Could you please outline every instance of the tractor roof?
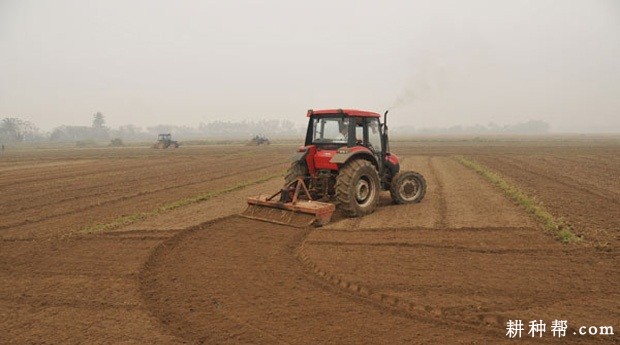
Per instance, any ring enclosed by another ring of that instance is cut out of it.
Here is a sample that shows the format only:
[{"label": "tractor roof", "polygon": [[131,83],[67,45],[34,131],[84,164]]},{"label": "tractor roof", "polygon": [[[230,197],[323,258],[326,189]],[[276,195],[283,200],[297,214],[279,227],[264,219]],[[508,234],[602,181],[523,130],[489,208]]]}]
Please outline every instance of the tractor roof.
[{"label": "tractor roof", "polygon": [[350,116],[367,117],[375,117],[380,118],[380,114],[373,112],[359,110],[353,109],[333,109],[315,110],[309,109],[306,116],[310,117],[312,115],[335,115],[342,114]]}]

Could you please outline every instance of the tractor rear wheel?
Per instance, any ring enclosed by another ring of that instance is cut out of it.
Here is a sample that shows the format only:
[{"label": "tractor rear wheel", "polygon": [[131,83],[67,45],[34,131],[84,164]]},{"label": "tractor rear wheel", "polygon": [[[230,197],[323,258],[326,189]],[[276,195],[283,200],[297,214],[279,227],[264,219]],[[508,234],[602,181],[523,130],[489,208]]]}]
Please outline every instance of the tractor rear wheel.
[{"label": "tractor rear wheel", "polygon": [[358,159],[350,162],[340,169],[337,179],[335,188],[336,192],[336,197],[344,214],[351,217],[357,217],[369,214],[375,210],[379,196],[380,190],[380,181],[378,173],[373,164],[366,160]]},{"label": "tractor rear wheel", "polygon": [[307,176],[308,172],[306,167],[299,161],[295,161],[297,162],[293,162],[287,171],[285,178],[285,184],[288,184],[296,180],[298,176]]},{"label": "tractor rear wheel", "polygon": [[426,192],[426,182],[423,176],[417,172],[409,171],[397,173],[392,180],[390,188],[390,193],[393,200],[396,204],[417,203],[422,200]]}]

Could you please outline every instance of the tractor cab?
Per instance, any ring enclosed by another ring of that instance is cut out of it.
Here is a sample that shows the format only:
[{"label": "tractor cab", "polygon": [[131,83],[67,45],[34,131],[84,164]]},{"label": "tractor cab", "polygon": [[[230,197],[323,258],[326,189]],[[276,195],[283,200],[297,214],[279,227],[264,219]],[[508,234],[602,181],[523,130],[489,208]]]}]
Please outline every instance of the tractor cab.
[{"label": "tractor cab", "polygon": [[380,154],[382,148],[380,115],[376,113],[353,110],[347,110],[339,109],[335,110],[308,111],[308,116],[310,119],[306,135],[305,146],[316,145],[321,149],[337,149],[343,147],[351,148],[357,146],[363,146]]},{"label": "tractor cab", "polygon": [[308,111],[309,122],[306,135],[305,146],[299,150],[304,152],[311,150],[311,154],[306,156],[309,170],[313,173],[317,170],[328,170],[335,171],[339,170],[339,166],[344,164],[352,158],[363,158],[373,163],[377,170],[382,174],[388,171],[395,175],[398,171],[398,157],[389,153],[387,133],[384,129],[386,124],[380,122],[381,115],[377,113],[351,109],[331,109],[326,110]]}]

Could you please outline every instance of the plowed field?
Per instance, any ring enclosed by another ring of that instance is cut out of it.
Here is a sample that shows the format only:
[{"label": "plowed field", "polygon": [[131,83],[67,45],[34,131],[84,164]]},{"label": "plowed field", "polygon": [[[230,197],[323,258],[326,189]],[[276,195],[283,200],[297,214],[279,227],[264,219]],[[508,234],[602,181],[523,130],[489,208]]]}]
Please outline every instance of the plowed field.
[{"label": "plowed field", "polygon": [[[282,185],[280,175],[294,147],[272,145],[267,148],[225,146],[189,147],[165,151],[131,149],[37,150],[11,153],[0,158],[0,316],[0,343],[252,343],[314,344],[319,343],[498,343],[511,341],[505,336],[507,320],[521,319],[526,326],[522,336],[528,339],[527,322],[542,319],[547,323],[547,332],[534,343],[618,343],[617,335],[577,336],[579,326],[612,326],[620,332],[620,271],[618,267],[618,211],[620,146],[615,141],[563,143],[538,142],[514,143],[396,143],[393,148],[403,159],[403,168],[421,171],[428,183],[427,195],[421,204],[396,206],[384,192],[379,210],[361,219],[341,218],[322,228],[300,229],[243,218],[235,215],[244,209],[244,196],[277,190]],[[582,244],[563,244],[543,231],[537,221],[480,176],[451,157],[455,154],[467,155],[494,170],[543,203],[552,214],[565,218],[583,238]],[[566,338],[554,338],[550,328],[552,320],[569,320]],[[135,214],[144,214],[128,224],[106,227],[92,233],[84,231]],[[208,193],[208,197],[160,213],[152,210]]]}]

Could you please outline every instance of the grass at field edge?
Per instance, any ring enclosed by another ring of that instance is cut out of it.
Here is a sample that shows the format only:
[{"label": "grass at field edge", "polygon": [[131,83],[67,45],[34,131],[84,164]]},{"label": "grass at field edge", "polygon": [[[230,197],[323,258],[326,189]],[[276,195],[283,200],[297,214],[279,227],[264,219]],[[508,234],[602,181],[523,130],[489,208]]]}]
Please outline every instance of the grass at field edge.
[{"label": "grass at field edge", "polygon": [[472,169],[494,185],[498,187],[509,197],[518,204],[525,208],[526,211],[534,216],[542,225],[544,230],[556,237],[564,243],[571,243],[580,242],[581,238],[574,234],[570,225],[563,221],[556,218],[550,213],[538,202],[533,198],[529,196],[518,188],[510,184],[497,173],[483,165],[469,158],[459,155],[454,158],[460,163],[467,167]]}]

